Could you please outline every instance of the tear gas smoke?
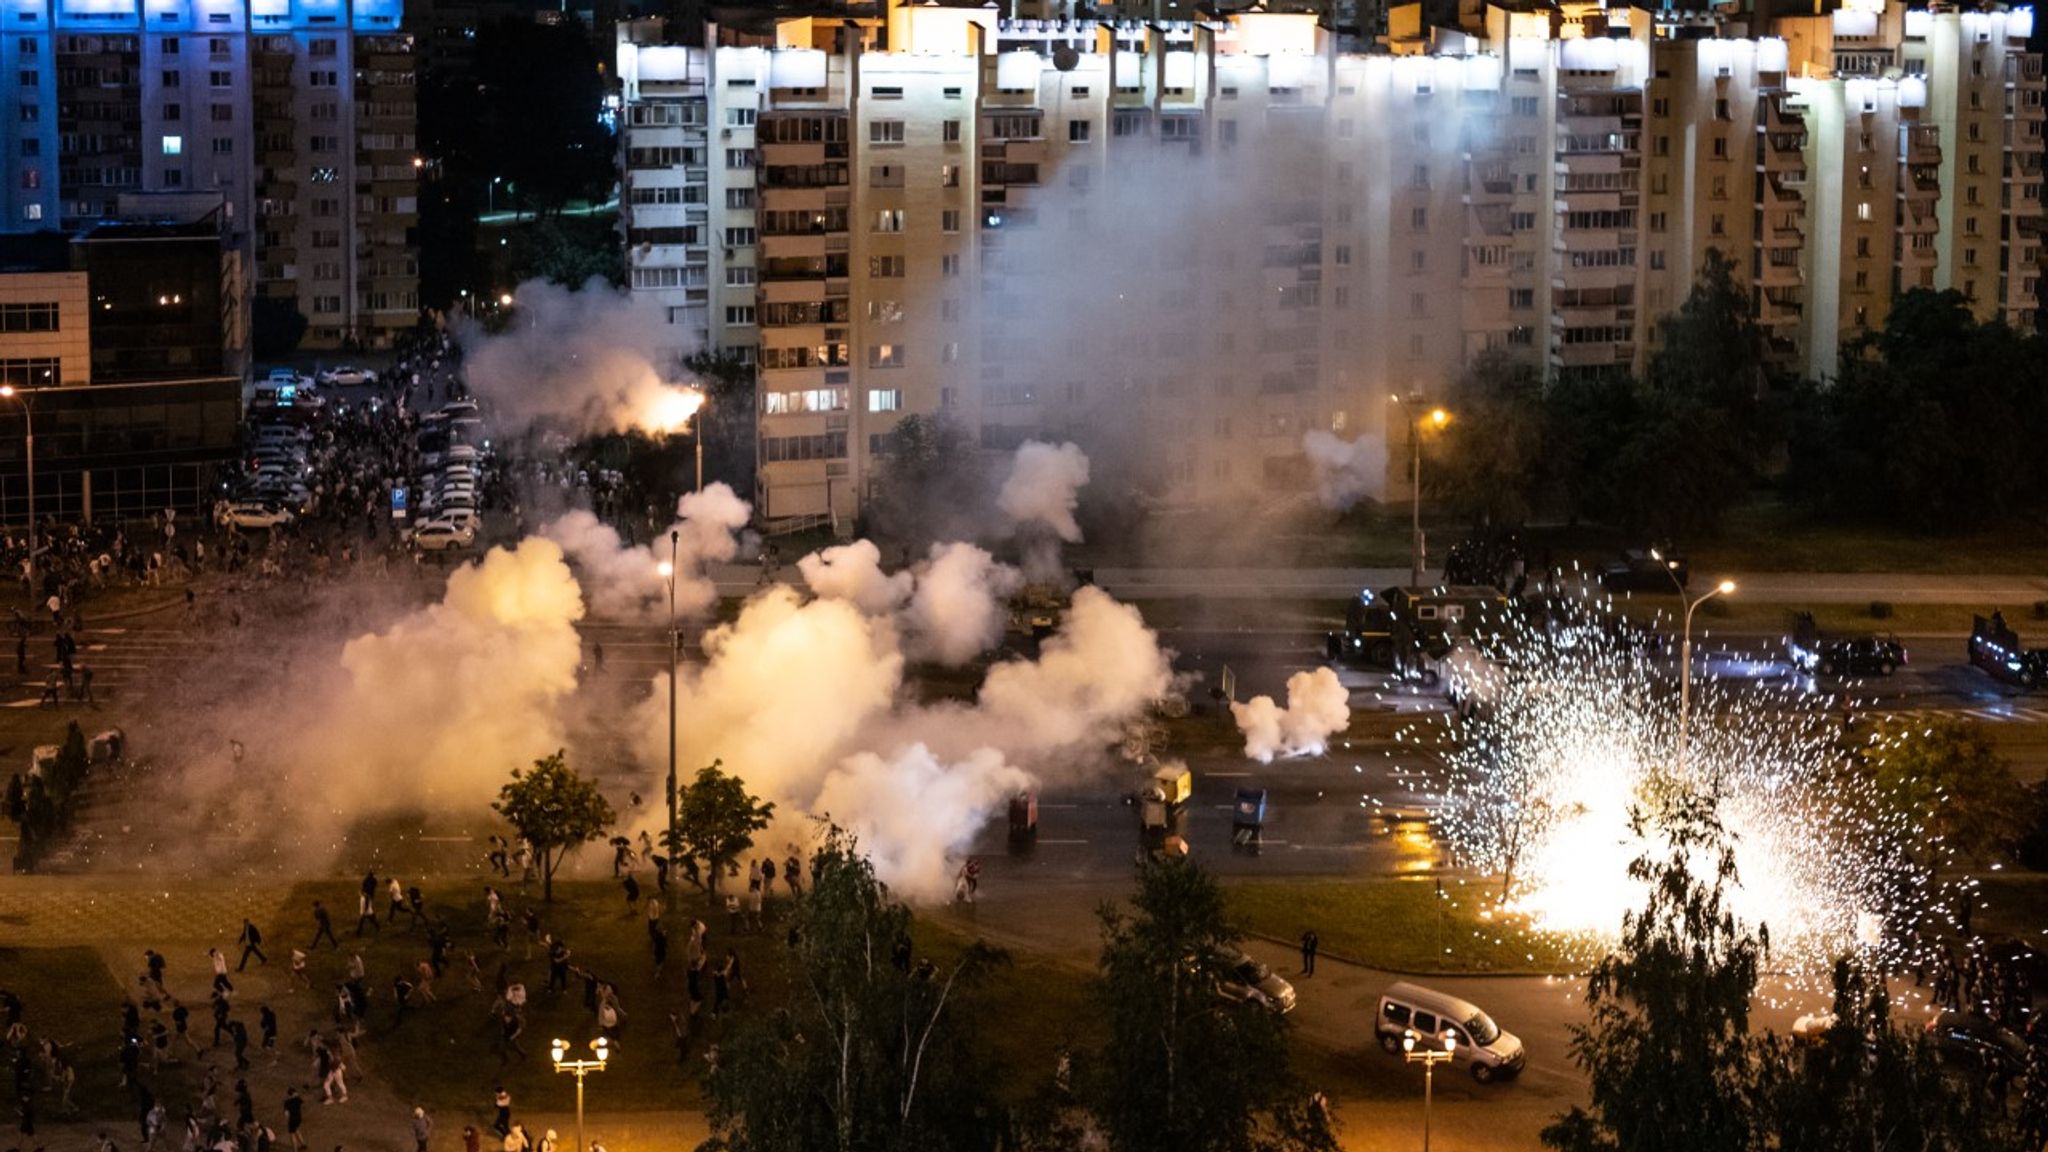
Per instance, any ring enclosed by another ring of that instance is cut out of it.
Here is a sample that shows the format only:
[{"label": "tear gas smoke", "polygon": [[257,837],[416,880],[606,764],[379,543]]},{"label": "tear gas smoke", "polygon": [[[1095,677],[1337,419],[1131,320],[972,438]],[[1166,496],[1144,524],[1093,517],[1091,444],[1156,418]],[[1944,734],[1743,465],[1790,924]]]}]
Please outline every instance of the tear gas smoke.
[{"label": "tear gas smoke", "polygon": [[882,569],[879,547],[864,539],[809,554],[798,562],[798,569],[814,593],[823,598],[847,601],[869,616],[893,617],[909,658],[953,666],[965,665],[999,642],[1007,619],[1006,602],[1022,585],[1022,575],[977,546],[958,542],[933,546],[927,559],[914,568],[890,574]]},{"label": "tear gas smoke", "polygon": [[384,630],[359,636],[342,646],[339,664],[346,678],[310,708],[311,721],[283,730],[282,748],[265,749],[264,762],[280,775],[271,799],[287,803],[301,819],[344,812],[352,817],[425,808],[474,811],[495,796],[510,767],[525,764],[564,745],[563,708],[576,691],[581,644],[575,627],[584,610],[577,584],[555,542],[530,538],[512,549],[497,548],[451,574],[442,600],[405,616]]},{"label": "tear gas smoke", "polygon": [[953,763],[942,763],[928,748],[918,743],[889,759],[870,752],[852,754],[827,774],[811,807],[816,813],[855,833],[859,847],[869,855],[878,873],[901,898],[935,904],[949,897],[958,860],[967,853],[987,814],[1005,798],[1031,786],[1031,776],[1007,764],[1000,752],[984,747]]},{"label": "tear gas smoke", "polygon": [[717,589],[708,572],[709,565],[733,560],[738,548],[737,533],[747,525],[751,509],[724,484],[718,482],[678,500],[678,522],[645,545],[626,546],[618,532],[586,510],[572,510],[543,526],[540,535],[557,543],[576,565],[595,616],[644,621],[666,612],[667,585],[658,567],[670,561],[669,531],[679,535],[675,547],[676,612],[682,617],[696,617],[708,612],[717,599]]},{"label": "tear gas smoke", "polygon": [[[909,700],[903,690],[905,634],[917,610],[866,614],[848,599],[803,600],[794,589],[778,586],[750,600],[736,620],[705,635],[706,665],[687,671],[678,687],[680,758],[689,766],[721,759],[758,794],[775,801],[789,817],[821,811],[859,831],[883,878],[908,896],[947,892],[954,861],[995,802],[1035,778],[1075,779],[1102,766],[1104,748],[1171,685],[1170,661],[1136,611],[1092,587],[1080,588],[1059,630],[1042,645],[1038,660],[1010,660],[992,666],[973,702],[922,704]],[[666,685],[660,682],[634,720],[643,764],[665,767],[667,751]],[[920,584],[936,589],[983,581],[984,559],[957,550],[935,556]],[[864,564],[865,549],[843,554],[837,563]],[[964,575],[929,575],[957,567]]]},{"label": "tear gas smoke", "polygon": [[458,332],[465,351],[466,377],[476,395],[490,402],[492,419],[502,432],[517,433],[538,422],[561,423],[583,434],[637,430],[655,434],[676,433],[702,403],[702,394],[693,387],[672,382],[684,377],[676,328],[665,323],[657,307],[595,279],[574,290],[536,279],[522,284],[515,293],[516,311],[505,330],[491,335],[472,323]]},{"label": "tear gas smoke", "polygon": [[986,551],[972,544],[956,543],[934,545],[927,561],[915,570],[915,588],[902,620],[912,656],[948,666],[965,665],[1000,642],[1007,619],[1006,602],[1022,585],[1022,575],[1015,569],[999,563]]},{"label": "tear gas smoke", "polygon": [[1232,716],[1245,739],[1245,756],[1267,764],[1279,756],[1319,755],[1327,749],[1328,738],[1347,729],[1350,720],[1349,693],[1329,667],[1291,674],[1286,684],[1287,706],[1282,709],[1271,696],[1261,695],[1243,703],[1231,703]]},{"label": "tear gas smoke", "polygon": [[1323,506],[1334,511],[1348,510],[1362,499],[1380,500],[1384,495],[1388,452],[1385,438],[1376,434],[1366,434],[1348,442],[1328,431],[1315,429],[1304,435],[1303,446],[1313,468],[1318,497]]},{"label": "tear gas smoke", "polygon": [[883,572],[879,547],[870,541],[862,539],[843,545],[828,547],[798,560],[799,573],[810,588],[818,597],[848,601],[866,615],[889,615],[905,605],[912,593],[914,577],[907,571],[890,574]]},{"label": "tear gas smoke", "polygon": [[1079,543],[1083,536],[1075,516],[1080,490],[1089,480],[1089,460],[1079,447],[1069,442],[1056,445],[1033,441],[1024,443],[1015,454],[1011,470],[997,496],[998,509],[1021,529],[1044,528],[1065,543]]}]

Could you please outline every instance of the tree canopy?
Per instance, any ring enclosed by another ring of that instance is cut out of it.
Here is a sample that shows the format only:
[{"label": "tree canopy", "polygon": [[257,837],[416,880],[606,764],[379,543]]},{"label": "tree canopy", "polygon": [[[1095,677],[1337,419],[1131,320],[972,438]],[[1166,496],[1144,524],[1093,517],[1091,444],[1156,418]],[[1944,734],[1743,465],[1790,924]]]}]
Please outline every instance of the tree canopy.
[{"label": "tree canopy", "polygon": [[777,1013],[746,1016],[726,1042],[706,1080],[714,1135],[705,1148],[721,1152],[970,1152],[996,1147],[1002,1128],[973,1021],[973,1001],[986,976],[1008,962],[1004,953],[976,942],[914,964],[905,959],[914,921],[909,909],[893,899],[849,834],[834,829],[820,852],[813,886],[791,911],[789,950],[784,954],[793,995]]},{"label": "tree canopy", "polygon": [[753,846],[753,834],[767,827],[776,806],[748,793],[743,779],[723,772],[720,760],[699,770],[695,779],[683,787],[678,797],[678,833],[681,844],[673,846],[682,856],[704,860],[708,891],[715,896],[721,874]]},{"label": "tree canopy", "polygon": [[561,750],[535,762],[531,770],[513,769],[511,781],[502,787],[499,799],[491,806],[527,841],[542,873],[544,900],[552,900],[552,878],[566,854],[584,843],[601,837],[614,821],[613,810],[594,784],[584,779],[567,766]]}]

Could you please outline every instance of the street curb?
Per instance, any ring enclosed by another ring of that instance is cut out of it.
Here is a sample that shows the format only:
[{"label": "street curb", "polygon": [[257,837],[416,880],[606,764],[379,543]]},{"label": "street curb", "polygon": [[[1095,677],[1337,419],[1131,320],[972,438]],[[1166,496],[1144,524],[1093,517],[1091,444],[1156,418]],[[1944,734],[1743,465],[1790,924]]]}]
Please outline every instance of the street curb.
[{"label": "street curb", "polygon": [[[1318,961],[1325,958],[1360,969],[1414,977],[1542,979],[1564,978],[1573,979],[1581,977],[1584,973],[1564,973],[1519,969],[1461,972],[1437,970],[1417,970],[1375,964],[1319,947],[1317,953]],[[1263,933],[1247,931],[1243,933],[1245,937],[1292,949],[1299,948],[1299,942]]]}]

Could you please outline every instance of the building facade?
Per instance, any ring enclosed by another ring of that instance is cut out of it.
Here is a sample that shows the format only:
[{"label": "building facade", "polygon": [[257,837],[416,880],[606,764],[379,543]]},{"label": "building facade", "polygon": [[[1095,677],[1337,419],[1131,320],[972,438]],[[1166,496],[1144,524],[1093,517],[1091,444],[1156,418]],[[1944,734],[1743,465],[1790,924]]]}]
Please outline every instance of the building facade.
[{"label": "building facade", "polygon": [[9,0],[0,58],[16,83],[0,89],[7,176],[0,227],[13,232],[55,228],[75,232],[116,216],[120,197],[137,192],[206,191],[225,200],[232,247],[245,254],[255,296],[287,299],[310,320],[306,341],[313,346],[381,345],[417,318],[417,274],[411,234],[417,223],[413,47],[395,0]]},{"label": "building facade", "polygon": [[1460,27],[1428,27],[1415,4],[1393,10],[1383,51],[1353,53],[1308,15],[1261,11],[1199,22],[1000,19],[995,9],[896,5],[869,19],[787,17],[744,28],[708,26],[700,48],[663,44],[654,24],[621,26],[623,228],[634,292],[668,317],[678,350],[709,346],[756,362],[761,441],[756,507],[769,521],[855,513],[905,415],[943,414],[998,450],[1033,435],[1077,437],[1118,482],[1159,501],[1212,503],[1303,487],[1303,435],[1318,429],[1387,444],[1389,489],[1408,471],[1397,395],[1436,394],[1488,349],[1536,362],[1552,377],[1642,369],[1711,250],[1732,261],[1780,368],[1825,378],[1844,339],[1882,323],[1895,294],[1918,286],[1963,290],[1981,318],[2029,325],[2039,304],[2042,75],[2029,8],[1960,14],[1858,0],[1839,11],[1747,27],[1734,17],[1589,5],[1465,7]]}]

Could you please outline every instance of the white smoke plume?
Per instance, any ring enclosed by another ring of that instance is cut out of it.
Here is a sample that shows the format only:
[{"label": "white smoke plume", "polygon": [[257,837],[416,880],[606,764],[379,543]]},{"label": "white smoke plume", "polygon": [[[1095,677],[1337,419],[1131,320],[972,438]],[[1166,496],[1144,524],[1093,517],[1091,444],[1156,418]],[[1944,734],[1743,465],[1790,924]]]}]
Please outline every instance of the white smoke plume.
[{"label": "white smoke plume", "polygon": [[518,286],[513,313],[504,331],[491,335],[474,323],[459,332],[465,352],[466,376],[475,394],[491,403],[491,417],[501,430],[516,433],[539,421],[563,424],[581,433],[639,430],[655,434],[679,431],[702,399],[681,367],[675,327],[667,324],[657,307],[594,279],[577,290],[534,279]]},{"label": "white smoke plume", "polygon": [[999,643],[1007,622],[1007,601],[1023,585],[1020,572],[995,560],[985,549],[959,542],[934,545],[927,561],[914,571],[914,591],[901,620],[913,656],[948,666],[963,666]]},{"label": "white smoke plume", "polygon": [[340,651],[346,681],[318,707],[312,727],[300,730],[274,760],[293,779],[283,792],[310,813],[346,812],[352,815],[420,807],[472,809],[494,798],[508,771],[564,746],[563,707],[576,690],[581,643],[574,626],[585,611],[578,587],[557,544],[530,538],[513,549],[494,548],[480,562],[452,572],[443,601],[420,609],[386,629],[350,640]]},{"label": "white smoke plume", "polygon": [[848,601],[866,615],[888,615],[903,607],[912,594],[914,579],[910,572],[884,573],[879,548],[871,540],[859,539],[844,545],[828,547],[798,560],[799,573],[810,588],[818,597]]},{"label": "white smoke plume", "polygon": [[[650,619],[666,609],[667,586],[657,567],[671,559],[669,532],[662,533],[646,545],[626,546],[617,532],[587,510],[572,510],[543,526],[540,535],[560,545],[579,569],[592,612],[601,617],[634,620]],[[716,602],[719,593],[708,572],[709,565],[731,561],[738,552],[737,534],[749,523],[750,507],[721,482],[679,499],[677,520],[670,530],[678,535],[674,548],[677,615],[689,617],[704,615]]]},{"label": "white smoke plume", "polygon": [[1067,543],[1080,543],[1083,534],[1075,516],[1080,491],[1089,481],[1089,460],[1082,450],[1072,443],[1052,444],[1034,441],[1024,443],[1016,453],[1011,469],[996,498],[999,510],[1021,529],[1041,527]]},{"label": "white smoke plume", "polygon": [[[804,813],[824,812],[857,829],[884,879],[905,894],[933,895],[947,892],[958,855],[998,801],[1038,777],[1075,778],[1102,767],[1108,745],[1171,684],[1170,661],[1136,611],[1090,586],[1080,589],[1059,631],[1045,642],[1037,661],[1011,660],[991,668],[974,703],[918,704],[903,692],[906,638],[915,610],[872,616],[844,598],[803,599],[792,587],[775,587],[749,601],[735,621],[706,635],[707,665],[686,672],[678,690],[680,753],[686,766],[722,759],[755,793],[776,801],[794,829]],[[634,720],[643,764],[666,765],[666,684],[659,683]],[[923,570],[959,570],[931,579],[932,589],[989,584],[979,573],[1001,567],[957,550]],[[934,592],[930,619],[953,615]]]},{"label": "white smoke plume", "polygon": [[1303,446],[1313,468],[1319,500],[1323,506],[1335,511],[1348,510],[1362,499],[1382,499],[1385,491],[1388,450],[1384,436],[1368,433],[1348,442],[1325,430],[1316,429],[1305,434]]},{"label": "white smoke plume", "polygon": [[952,877],[990,811],[1008,797],[1033,785],[1030,775],[1007,764],[1000,752],[984,747],[953,763],[942,763],[927,747],[918,743],[887,759],[870,751],[850,755],[826,776],[811,809],[854,833],[878,872],[902,898],[929,903],[943,902],[951,893]]},{"label": "white smoke plume", "polygon": [[1245,756],[1267,764],[1277,757],[1318,755],[1326,750],[1329,737],[1346,729],[1350,721],[1349,693],[1329,667],[1292,674],[1286,683],[1287,707],[1281,708],[1271,696],[1260,695],[1247,702],[1230,704],[1233,717],[1245,739]]}]

